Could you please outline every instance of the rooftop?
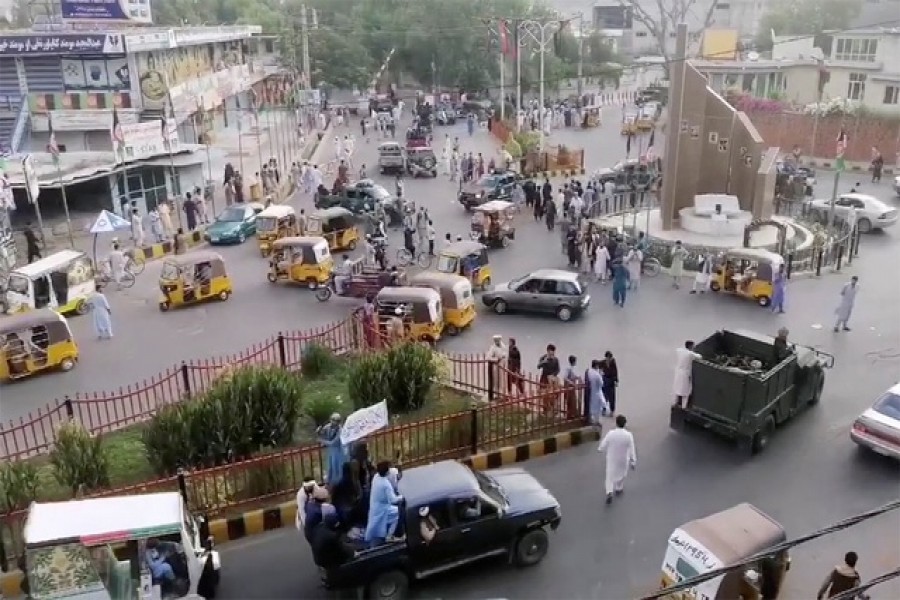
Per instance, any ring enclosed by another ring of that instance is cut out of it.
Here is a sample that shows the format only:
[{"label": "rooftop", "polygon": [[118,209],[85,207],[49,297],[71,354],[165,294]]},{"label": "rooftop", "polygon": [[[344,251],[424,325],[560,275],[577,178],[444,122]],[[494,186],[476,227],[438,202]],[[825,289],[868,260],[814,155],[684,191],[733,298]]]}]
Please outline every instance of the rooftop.
[{"label": "rooftop", "polygon": [[403,471],[399,484],[399,490],[406,500],[408,506],[417,507],[464,493],[474,492],[479,488],[476,478],[469,468],[456,461],[448,460],[412,468]]}]

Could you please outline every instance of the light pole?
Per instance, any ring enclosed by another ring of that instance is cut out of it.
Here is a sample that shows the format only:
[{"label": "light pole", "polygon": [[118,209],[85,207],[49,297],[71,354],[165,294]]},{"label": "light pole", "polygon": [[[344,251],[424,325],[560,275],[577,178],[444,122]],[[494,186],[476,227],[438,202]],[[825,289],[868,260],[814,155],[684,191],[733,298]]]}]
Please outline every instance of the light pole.
[{"label": "light pole", "polygon": [[561,21],[557,20],[542,22],[531,20],[522,20],[518,25],[519,30],[525,33],[534,40],[540,53],[539,94],[539,101],[540,143],[539,147],[540,153],[544,151],[545,121],[545,53],[552,48],[553,36],[559,29]]}]

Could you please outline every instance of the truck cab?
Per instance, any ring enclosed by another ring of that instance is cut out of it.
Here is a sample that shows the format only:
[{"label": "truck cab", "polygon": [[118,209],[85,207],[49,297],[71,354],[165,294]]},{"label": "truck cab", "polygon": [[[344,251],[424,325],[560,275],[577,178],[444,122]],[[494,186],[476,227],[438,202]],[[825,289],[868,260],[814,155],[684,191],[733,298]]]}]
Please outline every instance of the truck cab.
[{"label": "truck cab", "polygon": [[[533,566],[543,559],[549,548],[548,527],[554,531],[562,521],[559,503],[537,480],[520,468],[499,469],[480,472],[455,461],[445,461],[405,470],[398,486],[404,501],[400,508],[405,538],[376,547],[357,551],[354,557],[335,569],[320,569],[323,582],[329,588],[364,589],[374,598],[397,600],[407,598],[409,583],[489,557],[505,556],[516,566]],[[437,528],[430,542],[422,536],[421,520],[430,517]]]}]

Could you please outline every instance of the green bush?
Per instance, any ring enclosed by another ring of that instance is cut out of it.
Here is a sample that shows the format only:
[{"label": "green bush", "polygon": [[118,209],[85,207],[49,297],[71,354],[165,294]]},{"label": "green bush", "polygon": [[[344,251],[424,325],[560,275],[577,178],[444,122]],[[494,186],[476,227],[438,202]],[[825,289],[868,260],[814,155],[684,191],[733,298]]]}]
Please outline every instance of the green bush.
[{"label": "green bush", "polygon": [[513,138],[520,148],[523,155],[530,151],[538,149],[540,144],[541,133],[533,131],[526,131],[515,134]]},{"label": "green bush", "polygon": [[513,159],[520,159],[523,155],[521,147],[514,137],[511,137],[506,143],[504,147]]},{"label": "green bush", "polygon": [[290,488],[290,481],[287,466],[282,463],[270,463],[263,466],[258,467],[249,472],[247,479],[245,488],[241,491],[242,496],[249,499],[254,499],[281,493],[283,493]]},{"label": "green bush", "polygon": [[317,427],[328,422],[332,414],[340,411],[342,407],[342,403],[340,397],[326,396],[313,396],[304,401],[302,407],[303,412],[314,424]]},{"label": "green bush", "polygon": [[421,344],[409,342],[395,346],[386,352],[363,356],[352,368],[348,383],[349,392],[355,407],[359,408],[371,405],[386,399],[391,413],[404,413],[421,408],[429,398],[439,373],[439,363],[431,349]]},{"label": "green bush", "polygon": [[109,461],[100,436],[93,436],[80,424],[74,421],[69,421],[62,424],[57,430],[55,444],[50,453],[50,462],[53,467],[55,477],[60,484],[68,488],[75,497],[80,491],[89,492],[109,486]]},{"label": "green bush", "polygon": [[13,462],[0,465],[0,514],[26,509],[36,497],[39,484],[38,471],[34,464],[29,462]]},{"label": "green bush", "polygon": [[149,462],[159,475],[172,474],[180,467],[208,467],[247,458],[263,450],[286,447],[292,443],[297,422],[301,415],[301,379],[280,367],[241,367],[217,381],[198,399],[161,410],[151,421],[143,434]]},{"label": "green bush", "polygon": [[331,349],[321,344],[313,343],[305,347],[302,355],[301,366],[301,372],[304,377],[311,379],[318,379],[329,373],[334,371],[337,367],[338,360]]}]

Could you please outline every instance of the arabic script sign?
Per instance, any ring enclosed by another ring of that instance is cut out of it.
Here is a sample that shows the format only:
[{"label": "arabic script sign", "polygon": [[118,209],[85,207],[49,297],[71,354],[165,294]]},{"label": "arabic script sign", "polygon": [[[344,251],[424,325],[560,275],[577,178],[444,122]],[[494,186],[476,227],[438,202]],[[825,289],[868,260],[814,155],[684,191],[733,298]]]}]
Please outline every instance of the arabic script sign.
[{"label": "arabic script sign", "polygon": [[152,24],[150,5],[146,0],[60,0],[61,11],[64,19],[72,20],[113,21],[129,21],[135,23],[141,23]]},{"label": "arabic script sign", "polygon": [[70,33],[18,35],[0,35],[0,55],[21,55],[25,54],[38,55],[73,54],[82,53],[105,54],[125,54],[124,37],[120,34]]}]

